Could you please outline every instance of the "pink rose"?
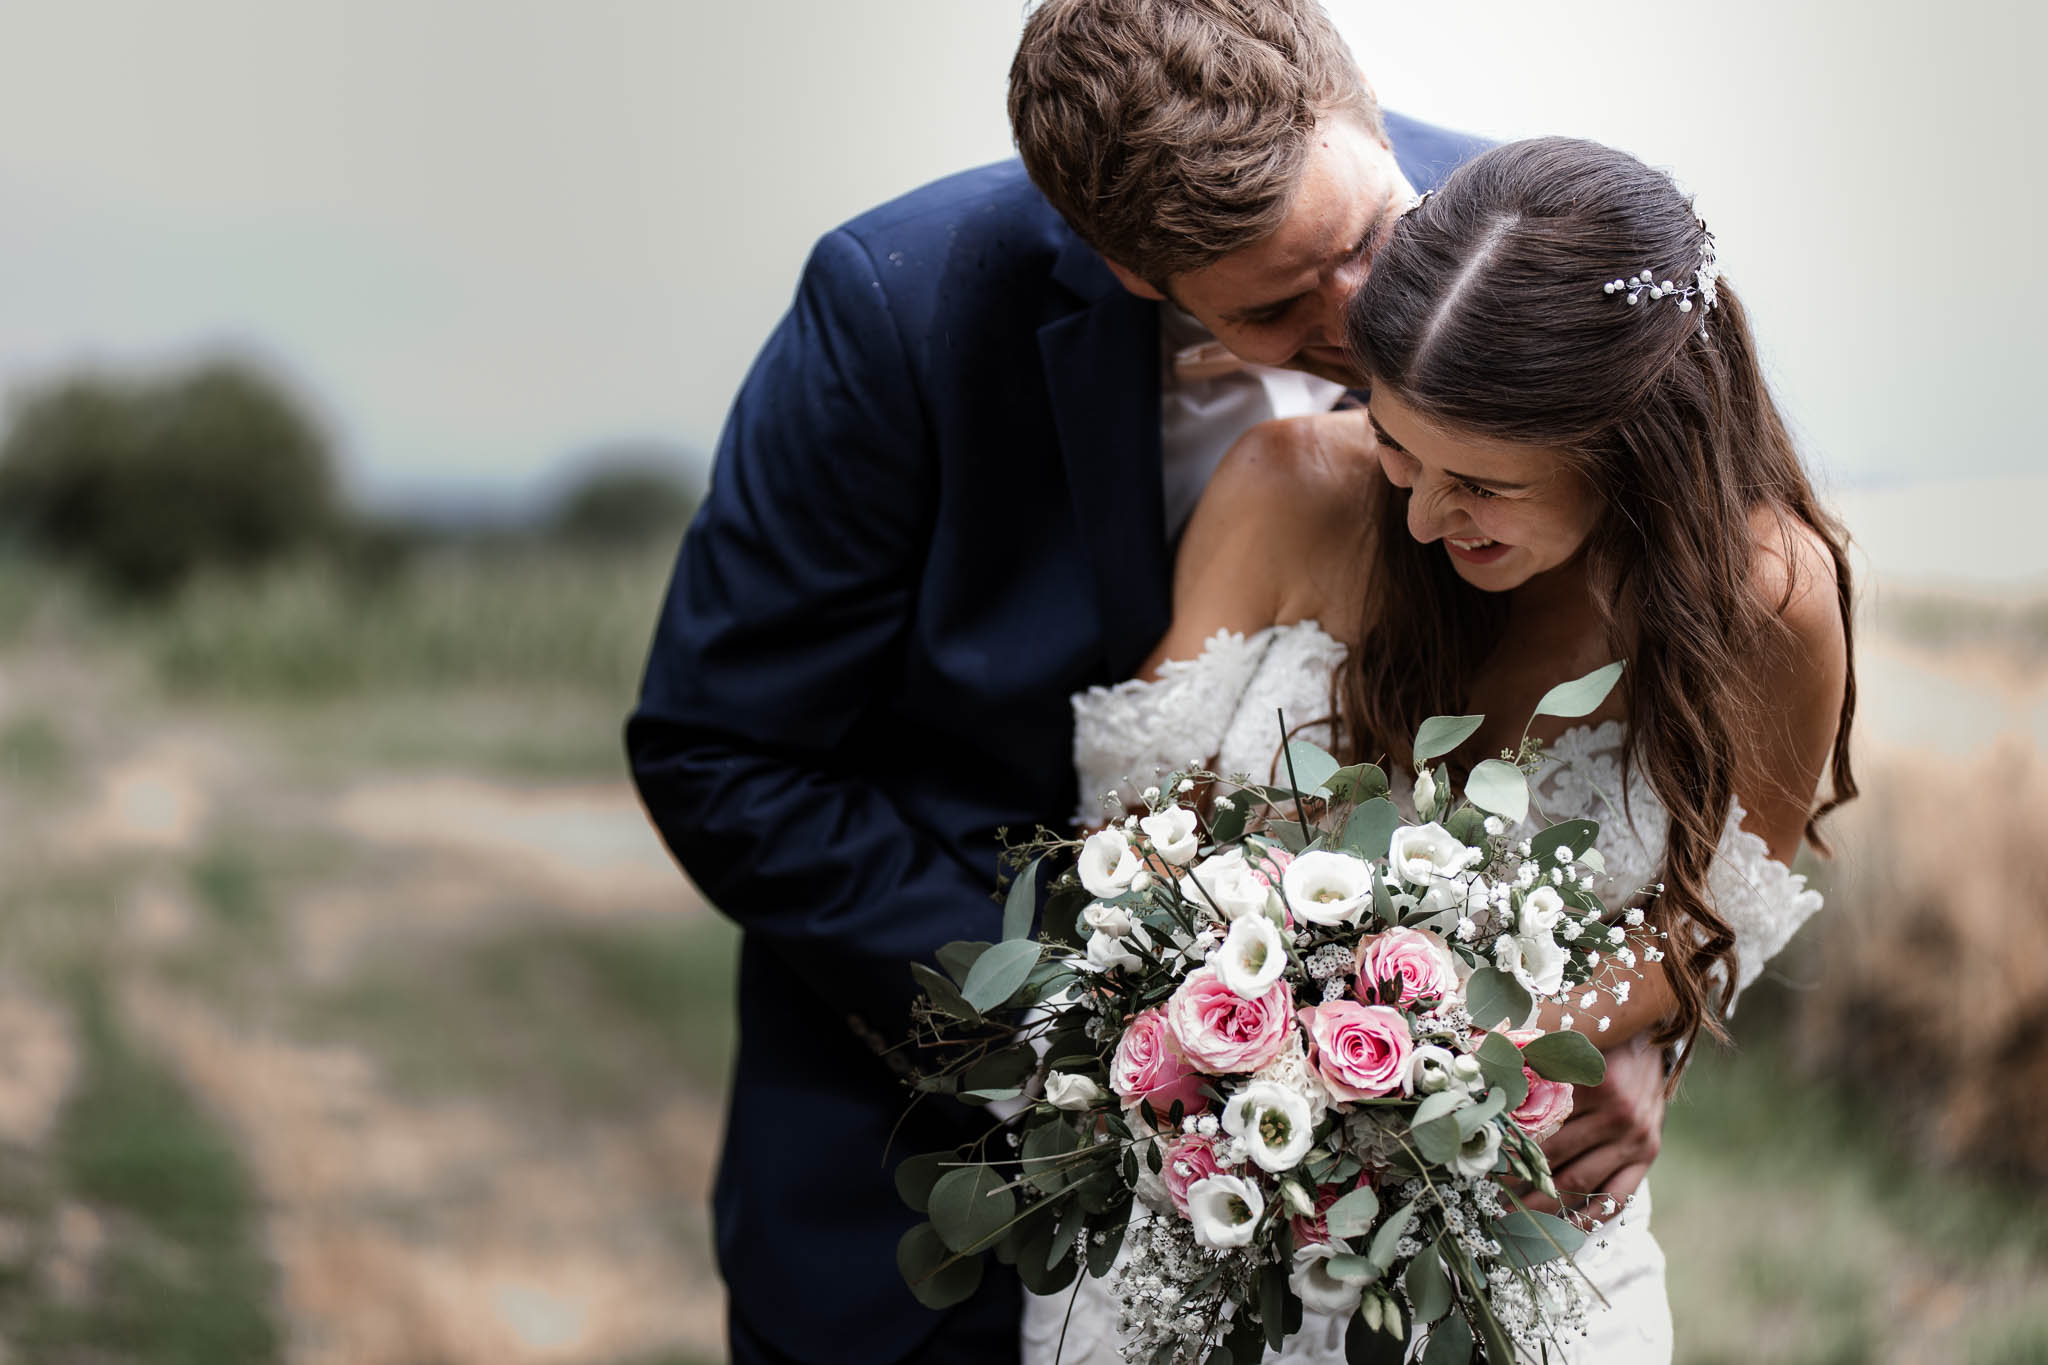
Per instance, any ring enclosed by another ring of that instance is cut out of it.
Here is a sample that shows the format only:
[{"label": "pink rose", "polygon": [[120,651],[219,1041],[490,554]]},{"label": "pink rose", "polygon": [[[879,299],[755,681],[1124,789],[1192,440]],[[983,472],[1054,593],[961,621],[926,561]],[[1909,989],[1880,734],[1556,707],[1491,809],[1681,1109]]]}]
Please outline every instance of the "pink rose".
[{"label": "pink rose", "polygon": [[1357,990],[1362,994],[1379,982],[1393,979],[1402,982],[1399,1000],[1381,1003],[1404,1003],[1426,995],[1443,997],[1455,994],[1459,986],[1454,959],[1440,937],[1429,931],[1395,927],[1361,940],[1357,955]]},{"label": "pink rose", "polygon": [[1295,855],[1282,847],[1272,846],[1263,848],[1249,848],[1248,853],[1248,867],[1255,878],[1270,888],[1278,885],[1286,869],[1294,859]]},{"label": "pink rose", "polygon": [[1181,1053],[1161,1009],[1153,1007],[1132,1018],[1118,1042],[1111,1067],[1111,1086],[1125,1107],[1135,1106],[1142,1100],[1149,1100],[1155,1112],[1164,1119],[1177,1099],[1187,1112],[1199,1112],[1207,1107],[1207,1097],[1201,1093],[1202,1077]]},{"label": "pink rose", "polygon": [[1397,1009],[1336,1000],[1302,1011],[1302,1019],[1313,1045],[1315,1067],[1334,1098],[1341,1101],[1375,1098],[1409,1091],[1409,1061],[1413,1039],[1406,1017]]},{"label": "pink rose", "polygon": [[1196,1181],[1222,1173],[1222,1169],[1214,1157],[1214,1138],[1191,1134],[1176,1141],[1169,1149],[1163,1160],[1161,1176],[1176,1207],[1183,1216],[1187,1216],[1187,1190]]},{"label": "pink rose", "polygon": [[[1569,1083],[1552,1081],[1541,1077],[1525,1064],[1523,1069],[1529,1092],[1521,1104],[1507,1116],[1537,1142],[1545,1141],[1560,1129],[1573,1111],[1573,1088]],[[1509,1030],[1506,1035],[1519,1049],[1545,1033],[1542,1029]]]},{"label": "pink rose", "polygon": [[1166,1005],[1167,1019],[1184,1055],[1196,1066],[1212,1075],[1255,1071],[1276,1058],[1285,1047],[1293,1025],[1292,989],[1285,980],[1277,981],[1265,995],[1247,1001],[1226,985],[1215,968],[1205,967],[1190,973]]}]

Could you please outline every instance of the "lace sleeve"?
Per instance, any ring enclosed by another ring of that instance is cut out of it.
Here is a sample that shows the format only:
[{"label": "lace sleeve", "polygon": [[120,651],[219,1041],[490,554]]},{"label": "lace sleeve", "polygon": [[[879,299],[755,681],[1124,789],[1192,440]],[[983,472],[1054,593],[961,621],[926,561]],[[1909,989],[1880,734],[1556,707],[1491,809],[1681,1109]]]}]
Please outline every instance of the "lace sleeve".
[{"label": "lace sleeve", "polygon": [[1757,980],[1764,967],[1823,904],[1822,894],[1807,885],[1807,878],[1771,856],[1763,838],[1741,827],[1746,813],[1738,802],[1731,813],[1709,874],[1709,889],[1716,908],[1735,934],[1738,959],[1737,996]]},{"label": "lace sleeve", "polygon": [[1102,793],[1135,783],[1142,786],[1168,771],[1217,756],[1225,729],[1238,701],[1271,645],[1275,633],[1271,628],[1248,635],[1219,630],[1195,659],[1166,661],[1157,680],[1136,679],[1075,694],[1072,703],[1074,723],[1073,755],[1078,784],[1077,825],[1102,819]]}]

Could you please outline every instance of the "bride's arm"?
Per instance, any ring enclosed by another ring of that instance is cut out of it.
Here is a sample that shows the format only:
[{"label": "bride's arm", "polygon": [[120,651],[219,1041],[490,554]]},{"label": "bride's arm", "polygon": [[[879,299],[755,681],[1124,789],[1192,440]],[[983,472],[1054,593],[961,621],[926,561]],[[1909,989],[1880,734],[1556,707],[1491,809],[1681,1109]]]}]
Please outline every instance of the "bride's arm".
[{"label": "bride's arm", "polygon": [[1246,633],[1297,620],[1316,619],[1335,637],[1346,640],[1348,624],[1356,617],[1364,534],[1379,477],[1370,428],[1359,410],[1259,423],[1238,439],[1211,478],[1180,542],[1175,565],[1172,623],[1145,663],[1140,676],[1154,678],[1166,660],[1195,658],[1218,630]]},{"label": "bride's arm", "polygon": [[[1835,739],[1849,666],[1847,638],[1837,600],[1832,559],[1818,539],[1801,528],[1792,541],[1792,563],[1772,536],[1759,541],[1758,590],[1785,629],[1757,658],[1756,694],[1773,699],[1776,709],[1748,734],[1739,763],[1738,789],[1748,810],[1743,827],[1765,841],[1771,857],[1789,865],[1799,848],[1822,772]],[[1574,1118],[1544,1146],[1560,1189],[1621,1198],[1638,1187],[1660,1146],[1663,1082],[1662,1052],[1647,1040],[1674,1006],[1662,967],[1643,963],[1627,1004],[1618,1004],[1605,991],[1590,1009],[1546,1006],[1543,1026],[1560,1028],[1565,1013],[1606,1052],[1610,1074],[1602,1086],[1580,1089]],[[1550,1201],[1531,1195],[1532,1206],[1551,1210]]]}]

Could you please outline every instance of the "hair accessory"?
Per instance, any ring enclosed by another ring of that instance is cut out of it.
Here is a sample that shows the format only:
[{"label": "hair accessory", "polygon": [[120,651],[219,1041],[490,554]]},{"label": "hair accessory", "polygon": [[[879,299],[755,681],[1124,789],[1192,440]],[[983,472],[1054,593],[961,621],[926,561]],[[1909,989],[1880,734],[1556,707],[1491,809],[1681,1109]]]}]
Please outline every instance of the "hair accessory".
[{"label": "hair accessory", "polygon": [[[1696,298],[1703,314],[1717,305],[1717,285],[1720,274],[1714,238],[1702,222],[1703,240],[1701,260],[1690,284],[1681,285],[1669,279],[1658,282],[1652,271],[1645,269],[1635,276],[1604,282],[1603,292],[1610,295],[1625,294],[1630,307],[1639,305],[1645,293],[1651,299],[1676,298],[1678,311],[1688,313],[1694,310]],[[1701,325],[1704,333],[1705,320],[1703,315]]]}]

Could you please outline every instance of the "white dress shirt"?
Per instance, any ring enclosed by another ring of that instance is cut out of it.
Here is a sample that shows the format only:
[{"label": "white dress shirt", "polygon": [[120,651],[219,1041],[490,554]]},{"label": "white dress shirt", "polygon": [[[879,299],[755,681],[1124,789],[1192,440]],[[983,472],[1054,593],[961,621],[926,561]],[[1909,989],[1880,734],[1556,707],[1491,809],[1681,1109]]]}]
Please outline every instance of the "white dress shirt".
[{"label": "white dress shirt", "polygon": [[1211,476],[1232,444],[1251,426],[1268,419],[1330,411],[1345,391],[1344,386],[1303,372],[1249,364],[1234,372],[1209,379],[1183,379],[1176,375],[1174,357],[1183,350],[1215,339],[1197,319],[1169,303],[1160,303],[1162,352],[1161,421],[1166,528],[1170,543],[1181,534]]}]

